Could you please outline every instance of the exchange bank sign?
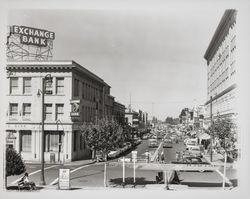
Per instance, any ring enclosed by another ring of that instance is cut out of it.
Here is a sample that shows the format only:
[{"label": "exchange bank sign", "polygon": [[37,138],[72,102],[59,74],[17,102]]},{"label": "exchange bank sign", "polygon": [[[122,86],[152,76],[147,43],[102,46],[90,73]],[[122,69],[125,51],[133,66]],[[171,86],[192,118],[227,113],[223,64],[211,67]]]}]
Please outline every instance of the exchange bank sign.
[{"label": "exchange bank sign", "polygon": [[46,47],[48,43],[48,40],[54,40],[55,38],[55,33],[47,30],[32,28],[30,27],[13,25],[12,27],[11,25],[11,33],[14,34],[20,35],[20,41],[22,44],[39,46],[40,47]]}]

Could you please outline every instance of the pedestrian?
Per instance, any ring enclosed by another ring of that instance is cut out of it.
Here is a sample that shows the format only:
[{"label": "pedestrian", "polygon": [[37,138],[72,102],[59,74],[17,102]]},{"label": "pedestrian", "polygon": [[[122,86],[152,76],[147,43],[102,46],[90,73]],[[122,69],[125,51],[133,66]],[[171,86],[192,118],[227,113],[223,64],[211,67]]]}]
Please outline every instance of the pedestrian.
[{"label": "pedestrian", "polygon": [[29,180],[29,175],[26,171],[24,175],[21,179],[21,180],[18,181],[18,186],[24,185],[22,186],[27,186],[31,189],[36,189],[36,187],[35,183]]},{"label": "pedestrian", "polygon": [[179,152],[176,152],[176,160],[179,161]]},{"label": "pedestrian", "polygon": [[161,155],[161,163],[164,163],[164,152],[162,150]]},{"label": "pedestrian", "polygon": [[148,149],[145,154],[146,158],[146,162],[149,163],[149,154]]},{"label": "pedestrian", "polygon": [[160,162],[160,153],[157,153],[157,162]]}]

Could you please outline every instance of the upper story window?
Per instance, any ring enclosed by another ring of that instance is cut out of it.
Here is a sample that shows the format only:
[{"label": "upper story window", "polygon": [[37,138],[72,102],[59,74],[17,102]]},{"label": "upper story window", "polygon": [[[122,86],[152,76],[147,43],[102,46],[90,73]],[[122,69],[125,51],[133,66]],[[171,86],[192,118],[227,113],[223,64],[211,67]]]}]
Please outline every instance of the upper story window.
[{"label": "upper story window", "polygon": [[63,118],[64,110],[63,112],[64,104],[56,104],[56,120],[60,120]]},{"label": "upper story window", "polygon": [[24,78],[23,79],[23,94],[30,94],[31,92],[31,78],[30,77],[26,77]]},{"label": "upper story window", "polygon": [[26,119],[30,119],[31,117],[31,104],[30,103],[27,103],[23,104],[23,117]]},{"label": "upper story window", "polygon": [[56,94],[63,94],[64,92],[64,78],[56,78]]},{"label": "upper story window", "polygon": [[86,83],[82,82],[82,97],[84,100],[85,96],[85,84]]},{"label": "upper story window", "polygon": [[45,104],[44,109],[45,116],[45,120],[52,120],[52,104]]},{"label": "upper story window", "polygon": [[10,94],[17,94],[18,92],[18,77],[11,77],[10,80]]},{"label": "upper story window", "polygon": [[74,80],[74,96],[77,97],[79,96],[79,80],[75,79]]},{"label": "upper story window", "polygon": [[18,104],[16,103],[10,103],[9,108],[9,113],[10,117],[15,118],[18,116]]}]

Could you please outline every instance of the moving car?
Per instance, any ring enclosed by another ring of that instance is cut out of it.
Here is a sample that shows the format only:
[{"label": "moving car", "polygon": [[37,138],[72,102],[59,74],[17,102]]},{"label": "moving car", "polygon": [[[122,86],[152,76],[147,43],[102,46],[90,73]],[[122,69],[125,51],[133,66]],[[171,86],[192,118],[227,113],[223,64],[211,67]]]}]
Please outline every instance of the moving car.
[{"label": "moving car", "polygon": [[172,140],[170,139],[166,139],[165,141],[164,139],[163,148],[172,148],[173,147],[172,142]]},{"label": "moving car", "polygon": [[157,139],[149,139],[149,147],[157,147],[158,146],[157,141]]}]

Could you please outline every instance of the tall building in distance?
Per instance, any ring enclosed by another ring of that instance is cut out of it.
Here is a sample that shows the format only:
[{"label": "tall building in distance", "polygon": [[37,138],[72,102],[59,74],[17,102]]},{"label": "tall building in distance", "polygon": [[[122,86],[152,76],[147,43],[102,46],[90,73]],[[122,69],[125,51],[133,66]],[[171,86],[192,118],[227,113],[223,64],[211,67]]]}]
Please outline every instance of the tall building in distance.
[{"label": "tall building in distance", "polygon": [[207,100],[205,104],[206,108],[206,113],[205,118],[207,126],[210,122],[211,106],[212,103],[212,115],[214,118],[220,115],[220,117],[228,117],[234,119],[237,114],[236,107],[236,93],[237,91],[236,78],[235,78],[237,70],[236,63],[236,18],[237,10],[226,10],[220,21],[218,26],[206,51],[204,57],[207,62]]}]

